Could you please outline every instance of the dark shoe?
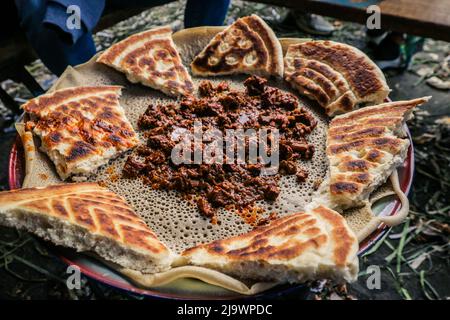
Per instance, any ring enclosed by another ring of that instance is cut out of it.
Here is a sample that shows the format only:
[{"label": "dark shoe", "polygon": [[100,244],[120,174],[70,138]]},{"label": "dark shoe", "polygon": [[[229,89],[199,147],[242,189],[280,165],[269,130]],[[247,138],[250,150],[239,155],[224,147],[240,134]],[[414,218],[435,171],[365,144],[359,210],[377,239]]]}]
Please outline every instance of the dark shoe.
[{"label": "dark shoe", "polygon": [[378,35],[375,37],[368,37],[369,46],[372,48],[374,61],[382,70],[391,69],[401,69],[405,68],[405,64],[401,52],[401,46],[404,42],[403,35],[394,34],[385,32],[385,33]]}]

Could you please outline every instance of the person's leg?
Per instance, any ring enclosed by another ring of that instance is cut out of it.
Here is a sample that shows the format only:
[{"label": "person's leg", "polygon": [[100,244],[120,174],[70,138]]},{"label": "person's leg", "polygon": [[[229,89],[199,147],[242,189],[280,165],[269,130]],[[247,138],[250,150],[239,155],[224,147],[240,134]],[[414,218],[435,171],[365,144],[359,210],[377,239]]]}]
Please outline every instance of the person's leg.
[{"label": "person's leg", "polygon": [[[200,26],[222,26],[226,16],[230,2],[230,0],[187,0],[185,11],[184,22],[186,28]],[[128,7],[145,7],[162,5],[174,1],[166,0],[106,0],[106,9],[115,9]]]},{"label": "person's leg", "polygon": [[21,25],[25,32],[28,39],[41,60],[54,74],[60,75],[68,65],[76,65],[85,62],[91,58],[96,52],[95,44],[92,38],[92,34],[87,31],[73,44],[68,37],[60,30],[51,27],[43,23],[45,12],[45,0],[15,0]]},{"label": "person's leg", "polygon": [[228,9],[231,0],[188,0],[186,5],[185,12],[185,21],[184,19],[185,28],[200,26],[219,26],[223,25]]},{"label": "person's leg", "polygon": [[170,3],[175,1],[171,0],[106,0],[105,5],[106,3],[106,9],[109,10],[119,9],[132,8],[147,8],[155,6],[158,6]]}]

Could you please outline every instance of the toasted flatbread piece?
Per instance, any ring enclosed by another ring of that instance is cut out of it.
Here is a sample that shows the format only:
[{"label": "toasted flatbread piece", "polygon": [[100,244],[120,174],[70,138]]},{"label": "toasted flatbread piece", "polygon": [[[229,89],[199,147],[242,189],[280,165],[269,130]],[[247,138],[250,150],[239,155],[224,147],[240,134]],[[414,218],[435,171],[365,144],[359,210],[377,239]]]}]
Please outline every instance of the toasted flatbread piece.
[{"label": "toasted flatbread piece", "polygon": [[326,111],[329,116],[348,112],[360,105],[378,104],[384,102],[390,91],[382,71],[362,52],[356,48],[345,44],[331,41],[308,41],[290,45],[284,58],[285,70],[284,76],[287,81],[302,94],[318,102]]},{"label": "toasted flatbread piece", "polygon": [[77,87],[59,90],[30,100],[21,107],[30,115],[31,120],[26,123],[27,130],[32,129],[34,134],[41,138],[41,150],[45,152],[54,163],[59,176],[64,180],[72,176],[76,176],[81,180],[109,161],[138,144],[138,138],[119,103],[121,87],[117,86],[100,86],[96,87]]},{"label": "toasted flatbread piece", "polygon": [[298,213],[274,220],[267,226],[259,227],[248,233],[237,236],[200,245],[185,251],[181,254],[190,264],[215,269],[239,278],[263,281],[275,281],[281,283],[296,283],[323,278],[330,278],[340,281],[356,281],[358,270],[358,241],[342,216],[333,210],[321,206],[306,212]]},{"label": "toasted flatbread piece", "polygon": [[412,117],[412,109],[428,101],[430,97],[425,97],[407,101],[392,102],[364,108],[336,117],[330,123],[327,139],[327,154],[330,165],[329,175],[322,184],[314,197],[313,202],[321,203],[335,209],[344,209],[352,207],[362,206],[368,198],[373,190],[385,182],[395,169],[404,162],[410,144],[404,131],[404,122]]},{"label": "toasted flatbread piece", "polygon": [[217,34],[203,50],[196,56],[191,64],[192,72],[197,75],[204,76],[226,75],[240,73],[261,75],[267,77],[272,75],[282,77],[283,73],[283,57],[281,45],[271,28],[259,17],[255,15],[251,15],[239,19],[223,31]]},{"label": "toasted flatbread piece", "polygon": [[48,186],[44,188],[31,188],[0,192],[0,224],[20,229],[24,229],[56,244],[76,249],[78,251],[91,251],[103,258],[124,267],[144,272],[157,272],[169,269],[173,259],[174,255],[132,210],[122,197],[95,183],[74,183]]},{"label": "toasted flatbread piece", "polygon": [[172,39],[172,31],[170,27],[160,27],[133,35],[113,45],[99,56],[97,61],[112,67],[125,74],[130,81],[134,83],[141,83],[171,96],[187,95],[192,94],[194,87],[190,76],[187,70],[182,63],[180,56]]}]

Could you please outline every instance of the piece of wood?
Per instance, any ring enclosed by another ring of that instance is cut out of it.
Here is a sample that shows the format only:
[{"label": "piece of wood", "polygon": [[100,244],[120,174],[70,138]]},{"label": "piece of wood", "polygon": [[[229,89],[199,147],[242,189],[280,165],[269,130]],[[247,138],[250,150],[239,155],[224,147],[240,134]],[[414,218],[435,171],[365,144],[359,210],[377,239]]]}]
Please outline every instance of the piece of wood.
[{"label": "piece of wood", "polygon": [[450,41],[450,0],[248,0],[253,2],[257,2],[298,9],[308,12],[337,18],[343,20],[365,24],[369,15],[365,12],[367,7],[374,4],[379,6],[381,10],[381,27],[386,30],[390,30],[420,36]]}]

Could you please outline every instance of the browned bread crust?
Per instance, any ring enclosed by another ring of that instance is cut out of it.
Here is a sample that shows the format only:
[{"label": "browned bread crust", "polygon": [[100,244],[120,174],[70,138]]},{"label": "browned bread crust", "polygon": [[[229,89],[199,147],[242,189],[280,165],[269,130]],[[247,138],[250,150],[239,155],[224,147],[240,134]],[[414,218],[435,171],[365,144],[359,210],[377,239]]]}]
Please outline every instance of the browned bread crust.
[{"label": "browned bread crust", "polygon": [[59,245],[72,247],[80,251],[93,251],[105,259],[136,270],[161,270],[169,268],[171,253],[143,221],[127,204],[123,198],[95,183],[77,183],[69,184],[54,185],[43,188],[32,188],[9,191],[0,193],[0,224],[26,229],[38,235]]},{"label": "browned bread crust", "polygon": [[274,220],[269,225],[257,228],[250,232],[241,235],[196,246],[185,251],[182,255],[195,265],[204,265],[239,277],[286,282],[296,282],[313,279],[323,276],[350,280],[356,278],[357,266],[357,259],[356,254],[358,245],[356,238],[341,215],[330,209],[321,206],[308,212],[301,212]]},{"label": "browned bread crust", "polygon": [[241,18],[223,31],[217,34],[210,42],[203,51],[196,56],[191,64],[191,68],[193,73],[200,76],[217,75],[224,75],[238,73],[256,74],[264,76],[282,76],[283,72],[282,51],[280,43],[271,29],[262,19],[255,15]]},{"label": "browned bread crust", "polygon": [[135,82],[139,82],[172,96],[192,94],[194,89],[192,80],[187,70],[183,65],[179,54],[171,37],[172,32],[170,27],[160,27],[133,35],[113,45],[98,57],[97,62],[105,64],[125,73],[130,81]]},{"label": "browned bread crust", "polygon": [[420,105],[428,101],[431,97],[424,97],[405,101],[398,101],[386,103],[370,107],[360,109],[348,114],[345,114],[332,120],[330,124],[330,128],[334,128],[339,126],[350,125],[356,123],[358,124],[371,125],[378,121],[378,123],[392,118],[401,119],[408,116],[411,110]]},{"label": "browned bread crust", "polygon": [[380,69],[361,51],[349,45],[330,41],[307,41],[301,43],[289,45],[285,60],[285,79],[303,94],[312,99],[317,100],[320,105],[324,107],[329,116],[347,112],[356,108],[358,104],[373,104],[382,103],[390,93],[384,76]]},{"label": "browned bread crust", "polygon": [[99,86],[97,87],[78,87],[58,90],[30,100],[21,107],[31,116],[31,121],[27,122],[27,129],[32,129],[34,133],[41,138],[41,149],[48,154],[55,164],[57,171],[61,178],[65,179],[73,175],[86,175],[94,171],[104,163],[138,144],[138,138],[119,103],[121,87],[117,86]]},{"label": "browned bread crust", "polygon": [[411,112],[416,107],[428,101],[429,97],[425,97],[407,101],[392,102],[360,109],[335,117],[330,123],[327,138],[327,153],[330,164],[330,175],[319,189],[318,194],[319,203],[324,203],[334,208],[347,208],[361,205],[375,188],[385,182],[395,168],[404,162],[409,145],[409,140],[405,138],[406,134],[403,130],[403,126],[406,120],[412,116]]}]

